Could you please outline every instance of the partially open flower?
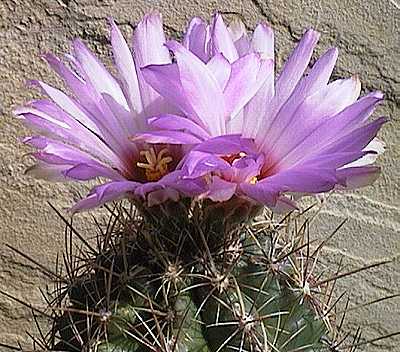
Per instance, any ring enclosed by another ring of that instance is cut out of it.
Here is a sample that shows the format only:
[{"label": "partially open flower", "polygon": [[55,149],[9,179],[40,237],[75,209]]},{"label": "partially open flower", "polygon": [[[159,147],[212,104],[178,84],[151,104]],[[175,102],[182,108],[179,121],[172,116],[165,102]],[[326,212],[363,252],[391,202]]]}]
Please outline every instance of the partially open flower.
[{"label": "partially open flower", "polygon": [[235,195],[247,197],[273,208],[292,208],[296,206],[285,195],[293,193],[299,195],[324,192],[337,188],[350,188],[364,186],[374,181],[379,173],[379,168],[371,165],[385,145],[374,137],[386,119],[382,117],[369,123],[368,119],[375,107],[384,98],[380,92],[372,92],[359,99],[361,87],[359,79],[354,77],[329,81],[339,52],[334,48],[329,50],[309,69],[309,62],[319,37],[316,31],[308,30],[301,39],[276,79],[274,73],[274,39],[272,30],[266,24],[260,24],[250,38],[243,26],[237,23],[227,29],[220,15],[216,15],[210,25],[197,18],[192,21],[182,46],[174,41],[166,45],[174,53],[175,62],[164,65],[150,65],[142,70],[145,79],[162,96],[185,114],[157,116],[149,121],[159,131],[142,134],[138,137],[149,142],[185,144],[191,137],[200,140],[184,161],[185,179],[202,177],[208,182],[208,190],[201,195],[216,201],[226,201]]},{"label": "partially open flower", "polygon": [[149,145],[145,141],[133,143],[130,139],[134,134],[148,130],[147,116],[178,111],[147,84],[144,80],[139,67],[151,64],[166,64],[171,62],[170,52],[165,45],[165,38],[160,15],[152,13],[143,18],[135,30],[133,41],[133,55],[115,23],[111,20],[111,41],[118,79],[113,76],[97,59],[79,39],[74,41],[72,54],[67,56],[67,64],[50,54],[43,56],[49,65],[61,76],[72,94],[69,95],[40,81],[31,82],[42,90],[51,99],[34,101],[24,107],[16,109],[15,114],[39,134],[25,139],[26,143],[38,150],[33,154],[38,163],[29,169],[28,173],[35,176],[57,181],[76,180],[86,180],[101,177],[111,180],[93,189],[88,196],[73,207],[73,211],[91,208],[106,202],[130,195],[139,198],[146,198],[149,205],[157,204],[168,199],[177,199],[181,194],[193,195],[199,192],[200,183],[180,178],[180,171],[175,169],[185,152],[185,147],[165,144]]}]

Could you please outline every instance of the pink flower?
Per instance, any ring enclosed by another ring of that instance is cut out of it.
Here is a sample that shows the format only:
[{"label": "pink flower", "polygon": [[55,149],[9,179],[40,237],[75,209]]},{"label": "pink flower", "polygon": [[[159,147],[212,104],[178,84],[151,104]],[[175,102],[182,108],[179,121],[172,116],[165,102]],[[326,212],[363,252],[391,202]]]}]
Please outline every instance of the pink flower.
[{"label": "pink flower", "polygon": [[[193,195],[200,192],[201,182],[182,179],[176,167],[184,154],[186,147],[162,144],[150,145],[143,141],[134,143],[129,139],[134,135],[149,129],[147,118],[152,115],[181,112],[169,103],[146,83],[139,68],[151,64],[171,64],[170,52],[165,45],[165,38],[160,15],[152,13],[145,16],[136,28],[133,39],[133,55],[116,24],[111,20],[111,40],[113,55],[118,77],[114,77],[80,40],[74,40],[72,53],[66,56],[67,64],[49,53],[43,57],[64,80],[71,94],[67,94],[43,82],[37,81],[31,82],[41,89],[48,99],[34,101],[15,111],[16,116],[21,119],[38,134],[25,138],[24,142],[38,150],[32,154],[38,162],[27,171],[30,175],[56,181],[77,180],[82,181],[100,177],[108,179],[108,182],[94,188],[87,197],[73,207],[73,211],[93,208],[106,202],[130,195],[139,198],[146,198],[150,206],[170,199],[176,200],[182,195]],[[199,142],[197,138],[188,137],[185,142]]]},{"label": "pink flower", "polygon": [[181,165],[186,180],[202,177],[208,183],[207,190],[201,195],[216,201],[225,201],[234,196],[246,197],[275,209],[290,208],[296,206],[286,195],[291,194],[299,195],[326,192],[336,188],[350,188],[364,186],[374,181],[379,173],[379,168],[371,165],[384,148],[384,144],[375,138],[386,118],[379,118],[371,123],[368,119],[376,106],[384,98],[381,92],[372,92],[359,99],[361,86],[357,77],[329,81],[339,52],[334,48],[329,50],[316,61],[312,68],[308,69],[311,57],[319,37],[316,31],[308,29],[278,75],[274,76],[274,38],[272,30],[266,24],[259,24],[250,38],[243,26],[237,23],[227,29],[220,15],[215,15],[210,26],[199,18],[192,19],[182,45],[177,42],[169,42],[165,45],[174,53],[175,62],[166,64],[150,65],[141,70],[146,80],[166,101],[184,113],[159,115],[149,121],[150,125],[158,130],[139,134],[136,139],[154,143],[194,144],[192,138],[201,140],[184,159]]}]

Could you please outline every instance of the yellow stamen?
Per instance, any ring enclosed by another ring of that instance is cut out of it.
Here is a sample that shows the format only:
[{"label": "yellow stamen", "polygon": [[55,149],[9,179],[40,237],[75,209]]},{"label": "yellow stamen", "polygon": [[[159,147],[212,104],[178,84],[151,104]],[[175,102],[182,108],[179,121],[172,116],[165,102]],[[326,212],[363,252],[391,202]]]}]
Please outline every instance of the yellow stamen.
[{"label": "yellow stamen", "polygon": [[253,176],[249,181],[250,184],[255,184],[259,181],[258,180],[257,176]]},{"label": "yellow stamen", "polygon": [[145,169],[145,173],[147,181],[157,181],[161,179],[161,178],[168,173],[168,164],[173,161],[173,158],[165,155],[169,153],[167,148],[161,149],[157,155],[153,147],[152,147],[147,150],[140,151],[140,155],[146,159],[146,162],[137,162],[136,165],[140,168]]}]

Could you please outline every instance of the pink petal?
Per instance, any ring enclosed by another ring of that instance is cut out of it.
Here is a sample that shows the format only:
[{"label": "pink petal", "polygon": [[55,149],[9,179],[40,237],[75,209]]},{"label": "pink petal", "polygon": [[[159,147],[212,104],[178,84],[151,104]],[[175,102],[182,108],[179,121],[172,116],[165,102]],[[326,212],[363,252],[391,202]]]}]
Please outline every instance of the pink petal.
[{"label": "pink petal", "polygon": [[161,15],[158,12],[154,11],[144,16],[135,29],[133,41],[133,46],[135,57],[140,67],[156,64],[156,65],[167,64],[171,62],[169,52],[165,45],[166,40],[163,28]]},{"label": "pink petal", "polygon": [[201,60],[205,63],[209,61],[208,47],[210,37],[208,24],[199,17],[194,17],[190,22],[185,34],[183,41],[184,46]]},{"label": "pink petal", "polygon": [[150,126],[157,129],[160,129],[176,131],[181,131],[192,134],[201,139],[207,139],[211,136],[202,128],[198,125],[187,118],[182,117],[176,115],[168,114],[164,115],[155,117],[148,120]]},{"label": "pink petal", "polygon": [[150,192],[147,196],[147,205],[150,207],[161,204],[167,201],[167,200],[171,200],[175,202],[177,202],[180,198],[179,192],[171,188],[165,188],[167,189],[156,190],[152,192]]},{"label": "pink petal", "polygon": [[189,103],[202,123],[207,126],[212,136],[219,135],[224,132],[224,100],[221,89],[216,79],[204,63],[177,42],[168,42],[168,48],[173,51],[178,65],[180,81],[186,97]]},{"label": "pink petal", "polygon": [[120,181],[124,180],[124,177],[116,171],[109,167],[104,166],[98,163],[94,163],[90,164],[86,163],[81,163],[75,165],[64,171],[64,175],[67,177],[83,181],[90,180],[98,177],[102,177],[117,181],[120,180]]},{"label": "pink petal", "polygon": [[[126,96],[129,105],[136,115],[143,113],[143,107],[137,74],[134,60],[131,52],[122,34],[114,21],[110,18],[111,32],[111,42],[113,50],[115,64],[119,72],[123,86],[124,95]],[[131,119],[132,126],[138,125],[144,129],[145,123]]]},{"label": "pink petal", "polygon": [[254,30],[252,39],[251,44],[254,51],[258,53],[262,54],[262,58],[265,59],[269,58],[274,59],[274,34],[272,29],[267,25],[261,22]]},{"label": "pink petal", "polygon": [[196,114],[185,96],[180,80],[180,76],[177,64],[169,64],[167,65],[152,65],[144,67],[141,71],[147,83],[151,85],[151,87],[172,104],[196,121],[199,121]]},{"label": "pink petal", "polygon": [[118,181],[114,182],[111,182],[98,186],[91,190],[91,191],[86,198],[80,201],[69,210],[73,213],[80,211],[91,209],[99,206],[105,203],[123,198],[129,193],[135,190],[139,184],[135,182],[129,181]]},{"label": "pink petal", "polygon": [[208,186],[208,190],[205,194],[200,197],[203,198],[208,198],[215,202],[221,202],[229,200],[236,192],[237,184],[230,182],[224,180],[217,176],[213,176],[211,182]]},{"label": "pink petal", "polygon": [[234,44],[231,36],[225,24],[221,15],[220,14],[216,14],[213,19],[211,27],[212,49],[211,47],[212,56],[216,55],[216,54],[220,53],[231,63],[238,59],[238,54]]},{"label": "pink petal", "polygon": [[366,166],[364,167],[356,167],[344,168],[337,171],[337,177],[341,182],[345,186],[338,186],[337,189],[344,189],[349,190],[361,187],[364,187],[369,185],[376,181],[380,174],[380,167]]},{"label": "pink petal", "polygon": [[37,136],[39,137],[29,137],[24,139],[24,143],[31,145],[40,151],[33,153],[36,159],[48,164],[61,165],[65,165],[63,172],[65,176],[81,180],[85,180],[100,177],[105,177],[118,180],[124,178],[110,166],[103,163],[93,158],[91,155],[73,147],[53,140],[45,137]]},{"label": "pink petal", "polygon": [[170,55],[168,50],[165,46],[166,39],[163,29],[162,19],[160,14],[154,11],[142,17],[143,18],[136,27],[133,38],[133,45],[134,59],[136,66],[142,101],[147,116],[157,115],[161,113],[170,112],[169,107],[155,90],[147,84],[140,70],[140,68],[150,65],[162,65],[171,63]]},{"label": "pink petal", "polygon": [[313,30],[308,30],[303,36],[285,64],[279,77],[276,83],[276,95],[277,99],[280,103],[277,105],[281,105],[292,93],[305,71],[309,63],[315,46],[319,38],[319,33]]},{"label": "pink petal", "polygon": [[[266,149],[272,148],[273,142],[270,140],[277,141],[270,134],[279,135],[296,115],[295,113],[299,106],[304,100],[307,97],[325,89],[327,85],[337,59],[338,53],[337,49],[334,48],[329,50],[322,56],[321,56],[313,66],[308,75],[302,78],[295,88],[293,92],[286,102],[280,100],[276,97],[272,100],[268,110],[265,115],[260,131],[257,135],[257,142]],[[295,130],[296,128],[291,129]]]},{"label": "pink petal", "polygon": [[92,131],[98,134],[103,135],[99,129],[96,124],[92,119],[90,115],[86,114],[86,113],[76,102],[61,91],[46,84],[46,83],[39,81],[33,81],[32,83],[36,84],[62,109],[82,124],[88,128]]},{"label": "pink petal", "polygon": [[246,28],[244,24],[241,20],[235,18],[229,25],[228,30],[234,43],[234,45],[239,56],[240,57],[245,55],[251,52],[251,45],[247,32]]},{"label": "pink petal", "polygon": [[107,94],[113,98],[115,102],[127,110],[129,109],[126,99],[121,88],[118,83],[105,67],[88,49],[80,40],[75,40],[73,43],[75,56],[85,75],[85,79],[90,82],[95,89],[100,95]]},{"label": "pink petal", "polygon": [[25,174],[34,178],[41,179],[54,182],[64,182],[72,180],[68,179],[63,172],[70,167],[69,166],[63,165],[52,165],[39,161],[37,163],[30,167],[25,171]]},{"label": "pink petal", "polygon": [[273,64],[273,60],[261,60],[258,54],[249,54],[239,59],[232,64],[232,73],[224,91],[226,103],[225,117],[232,118],[236,116],[239,112],[250,100],[257,93],[268,77],[268,76],[273,74],[272,68]]},{"label": "pink petal", "polygon": [[366,155],[349,164],[345,166],[346,168],[351,167],[357,167],[366,166],[374,163],[380,155],[384,153],[386,144],[377,138],[374,138],[363,150],[369,153],[366,154]]},{"label": "pink petal", "polygon": [[269,207],[276,206],[279,195],[279,190],[273,187],[266,184],[258,183],[254,185],[246,182],[239,185],[240,193],[256,201]]},{"label": "pink petal", "polygon": [[30,107],[19,108],[14,112],[18,118],[23,119],[27,126],[36,130],[42,134],[51,136],[52,138],[69,144],[83,150],[89,151],[95,158],[106,161],[118,168],[122,167],[120,158],[97,136],[50,101],[42,100],[32,102]]},{"label": "pink petal", "polygon": [[266,146],[267,151],[279,159],[284,156],[296,145],[303,139],[305,134],[313,129],[322,122],[328,118],[339,113],[347,107],[355,102],[359,94],[361,86],[357,77],[343,80],[337,80],[322,88],[312,95],[307,97],[291,115],[286,111],[279,115],[271,128],[271,133],[268,134]]},{"label": "pink petal", "polygon": [[207,67],[214,76],[218,82],[222,91],[224,90],[229,79],[231,74],[231,66],[225,57],[221,54],[216,54],[216,55],[212,57],[210,61],[207,63]]},{"label": "pink petal", "polygon": [[311,153],[317,153],[325,147],[350,133],[359,127],[372,112],[376,106],[382,99],[381,93],[374,92],[362,98],[335,116],[328,119],[313,129],[303,131],[303,137],[299,139],[290,152],[280,159],[279,159],[279,167],[288,167],[298,160],[300,160]]},{"label": "pink petal", "polygon": [[323,168],[308,166],[303,168],[302,167],[285,170],[266,178],[258,183],[266,187],[279,190],[279,192],[290,192],[313,193],[317,193],[326,192],[333,189],[338,181],[336,177],[336,170],[331,168]]},{"label": "pink petal", "polygon": [[140,141],[147,143],[158,144],[197,144],[203,141],[192,134],[178,131],[152,131],[150,132],[140,133],[132,137],[131,140],[135,142]]},{"label": "pink petal", "polygon": [[205,175],[215,171],[222,171],[231,168],[230,164],[216,155],[199,151],[193,150],[189,154],[185,160],[182,169],[185,173],[184,178],[197,178]]}]

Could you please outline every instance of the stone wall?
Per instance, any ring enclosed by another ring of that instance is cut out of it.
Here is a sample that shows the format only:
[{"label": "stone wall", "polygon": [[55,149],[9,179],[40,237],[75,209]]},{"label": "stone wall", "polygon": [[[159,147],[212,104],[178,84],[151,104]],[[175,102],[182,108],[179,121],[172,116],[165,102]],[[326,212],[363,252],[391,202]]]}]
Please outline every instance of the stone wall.
[{"label": "stone wall", "polygon": [[[383,167],[383,176],[372,186],[357,192],[332,195],[312,228],[312,234],[318,236],[328,235],[345,217],[349,221],[329,244],[324,260],[333,264],[342,255],[348,270],[384,259],[392,259],[392,263],[342,281],[341,287],[349,289],[354,299],[353,305],[399,292],[400,274],[399,208],[400,200],[400,126],[399,122],[400,92],[400,8],[394,0],[317,0],[313,1],[285,0],[262,1],[252,0],[211,1],[195,0],[0,0],[0,7],[0,220],[0,289],[37,306],[43,305],[37,285],[44,286],[49,280],[26,261],[12,253],[4,244],[10,244],[46,265],[54,263],[57,253],[63,247],[63,228],[61,222],[47,204],[49,200],[59,208],[65,207],[87,190],[86,186],[71,184],[55,184],[31,179],[23,175],[24,169],[33,162],[25,154],[29,151],[17,140],[27,132],[11,115],[11,109],[34,97],[35,92],[27,87],[26,80],[34,78],[57,84],[62,84],[40,58],[40,54],[50,51],[60,55],[68,51],[69,41],[75,37],[81,37],[104,58],[109,54],[107,16],[113,16],[127,35],[131,33],[131,22],[136,23],[144,13],[153,8],[162,10],[167,31],[175,35],[183,29],[187,20],[195,14],[208,18],[215,10],[240,13],[251,29],[260,21],[267,21],[275,28],[277,42],[278,66],[282,61],[306,27],[314,27],[322,33],[317,54],[334,45],[340,49],[340,56],[335,76],[360,75],[364,91],[379,89],[385,93],[386,101],[377,113],[391,116],[391,122],[384,127],[380,137],[387,143],[387,151],[378,163]],[[349,317],[352,326],[363,325],[367,339],[400,330],[400,299],[394,299],[379,304],[352,311]],[[29,310],[0,294],[0,343],[15,343],[18,339],[24,344],[27,340],[26,330],[35,335],[35,327]],[[382,340],[365,348],[366,351],[399,351],[400,339]],[[77,224],[84,229],[89,215],[80,215]]]}]

